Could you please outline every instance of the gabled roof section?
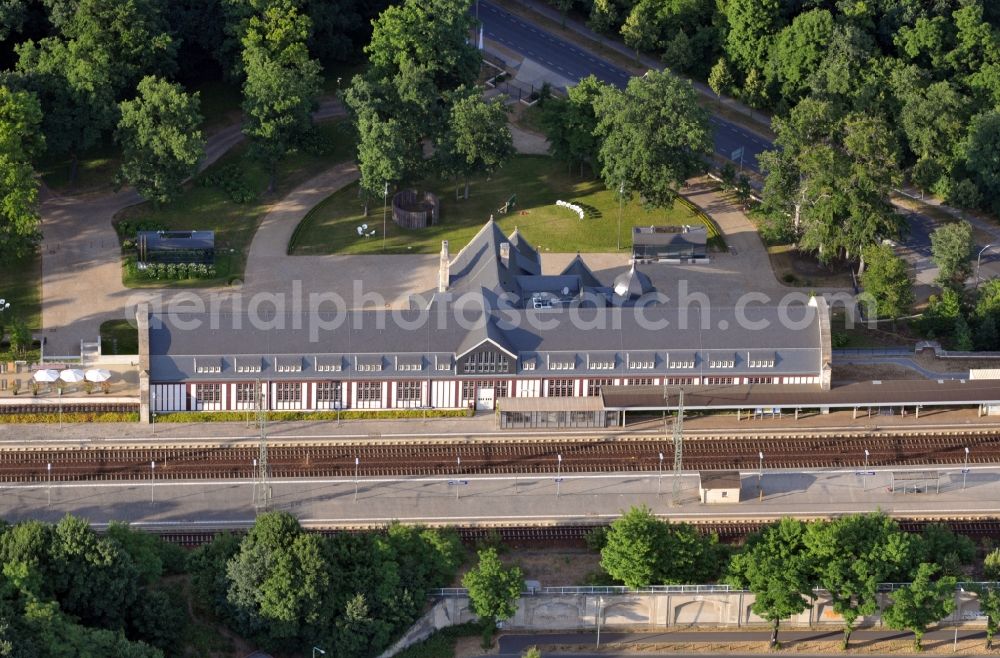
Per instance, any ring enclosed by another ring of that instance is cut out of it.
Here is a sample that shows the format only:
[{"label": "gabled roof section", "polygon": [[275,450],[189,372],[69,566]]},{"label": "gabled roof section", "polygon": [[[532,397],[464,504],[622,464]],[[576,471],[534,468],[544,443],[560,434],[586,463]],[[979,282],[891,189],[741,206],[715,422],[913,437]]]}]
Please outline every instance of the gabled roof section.
[{"label": "gabled roof section", "polygon": [[516,226],[515,229],[508,239],[510,243],[524,258],[533,262],[540,267],[540,257],[536,249],[520,234],[519,230]]},{"label": "gabled roof section", "polygon": [[568,276],[579,276],[582,288],[598,288],[603,287],[601,283],[586,264],[578,252],[574,258],[561,273],[561,275]]},{"label": "gabled roof section", "polygon": [[513,359],[517,359],[517,352],[511,345],[502,329],[497,325],[496,320],[493,316],[487,316],[472,329],[468,331],[456,350],[456,358],[460,358],[487,342],[509,355]]},{"label": "gabled roof section", "polygon": [[[503,292],[518,293],[517,276],[538,275],[541,271],[539,254],[516,230],[510,238],[504,235],[492,217],[456,256],[450,264],[449,291],[460,293],[468,291],[491,291],[497,295]],[[509,245],[506,264],[501,256],[501,247],[504,243]]]}]

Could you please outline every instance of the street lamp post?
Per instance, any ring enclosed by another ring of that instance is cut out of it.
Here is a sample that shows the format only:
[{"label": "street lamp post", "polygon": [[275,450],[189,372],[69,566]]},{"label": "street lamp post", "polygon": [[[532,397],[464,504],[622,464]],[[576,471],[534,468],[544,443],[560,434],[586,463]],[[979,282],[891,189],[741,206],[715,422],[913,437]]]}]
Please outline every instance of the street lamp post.
[{"label": "street lamp post", "polygon": [[976,278],[975,287],[977,290],[980,280],[980,272],[981,258],[983,253],[988,249],[995,245],[992,243],[986,245],[979,251],[977,256],[976,273]]},{"label": "street lamp post", "polygon": [[869,460],[869,451],[867,448],[864,450],[865,460],[864,464],[863,481],[863,490],[867,491],[867,480]]},{"label": "street lamp post", "polygon": [[359,464],[359,458],[357,455],[355,458],[355,483],[354,502],[357,502],[358,496],[358,486]]},{"label": "street lamp post", "polygon": [[759,501],[763,499],[762,479],[763,467],[763,463],[764,455],[762,451],[759,451],[759,464],[758,479]]},{"label": "street lamp post", "polygon": [[385,252],[386,244],[386,208],[387,204],[388,184],[387,180],[384,185],[383,200],[383,230],[382,247],[382,251]]},{"label": "street lamp post", "polygon": [[47,505],[51,507],[51,480],[52,464],[47,462],[48,486],[48,498]]},{"label": "street lamp post", "polygon": [[603,597],[599,597],[598,605],[597,622],[597,627],[596,648],[600,648],[600,637],[601,623],[603,615],[603,608],[604,604]]},{"label": "street lamp post", "polygon": [[969,459],[970,449],[967,447],[964,448],[965,456],[965,461],[963,471],[963,490],[967,489],[966,488],[966,480],[968,472]]},{"label": "street lamp post", "polygon": [[623,204],[624,182],[621,182],[619,189],[619,208],[617,232],[617,249],[620,250],[621,248],[621,227],[623,208]]},{"label": "street lamp post", "polygon": [[557,453],[557,476],[556,480],[557,488],[557,497],[559,497],[561,492],[561,471],[562,455]]},{"label": "street lamp post", "polygon": [[155,471],[156,463],[155,461],[151,461],[151,503],[155,503]]},{"label": "street lamp post", "polygon": [[658,485],[658,496],[661,496],[662,484],[663,465],[664,459],[664,454],[661,452],[659,452],[659,462]]},{"label": "street lamp post", "polygon": [[[460,477],[461,473],[461,457],[457,455],[457,477]],[[460,480],[456,482],[455,486],[456,494],[456,500],[460,499],[459,498],[459,494],[461,485]]]},{"label": "street lamp post", "polygon": [[155,428],[156,406],[156,392],[151,392],[152,407],[151,412],[151,433],[155,438]]}]

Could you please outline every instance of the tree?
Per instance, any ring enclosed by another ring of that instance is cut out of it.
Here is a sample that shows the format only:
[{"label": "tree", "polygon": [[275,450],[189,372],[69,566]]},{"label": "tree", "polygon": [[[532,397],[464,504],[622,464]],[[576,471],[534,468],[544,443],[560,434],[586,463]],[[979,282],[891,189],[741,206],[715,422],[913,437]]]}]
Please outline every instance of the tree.
[{"label": "tree", "polygon": [[807,91],[810,79],[823,60],[834,30],[834,19],[831,13],[825,9],[815,9],[797,15],[791,23],[778,34],[771,56],[771,67],[781,86],[782,95],[787,102],[794,104]]},{"label": "tree", "polygon": [[954,287],[960,290],[972,272],[971,258],[974,247],[974,241],[971,225],[965,221],[960,221],[939,226],[931,234],[932,257],[939,270],[937,281],[938,285],[945,287]]},{"label": "tree", "polygon": [[921,533],[917,548],[921,553],[921,561],[930,562],[937,562],[941,567],[944,575],[961,576],[961,565],[971,564],[976,556],[976,545],[969,537],[955,533],[947,525],[939,523],[927,524]]},{"label": "tree", "polygon": [[865,246],[863,255],[867,266],[860,279],[864,291],[874,303],[874,310],[879,318],[897,318],[907,313],[913,304],[914,296],[907,263],[901,258],[897,256],[888,244]]},{"label": "tree", "polygon": [[32,251],[40,238],[38,227],[40,219],[37,207],[38,184],[35,179],[31,162],[42,150],[44,142],[38,131],[42,118],[39,102],[33,94],[21,91],[11,91],[8,87],[0,86],[0,262],[23,256]]},{"label": "tree", "polygon": [[800,521],[785,517],[778,523],[770,526],[749,538],[744,548],[731,558],[727,580],[737,587],[750,589],[756,597],[752,607],[755,614],[772,623],[771,648],[778,647],[778,629],[781,620],[802,612],[810,606],[806,597],[812,597],[815,577],[808,548],[805,542],[806,526]]},{"label": "tree", "polygon": [[993,638],[1000,626],[1000,589],[995,581],[994,583],[976,584],[970,585],[969,589],[977,594],[980,613],[987,617],[985,649],[991,650],[993,646]]},{"label": "tree", "polygon": [[713,92],[717,94],[717,99],[721,101],[721,96],[730,92],[734,84],[733,77],[725,57],[719,59],[712,67],[708,77],[708,83]]},{"label": "tree", "polygon": [[469,596],[473,611],[491,627],[495,627],[496,622],[512,618],[517,611],[517,602],[524,586],[523,575],[519,567],[504,568],[494,547],[478,551],[479,564],[464,575],[462,581],[463,586],[469,590]]},{"label": "tree", "polygon": [[[968,125],[972,106],[971,101],[947,80],[930,84],[926,89],[907,89],[904,103],[899,118],[910,147],[921,163],[921,170],[915,169],[927,190],[936,185],[942,176],[951,174],[956,158],[956,145],[961,143]],[[936,169],[936,176],[929,172]]]},{"label": "tree", "polygon": [[725,6],[725,12],[729,27],[725,45],[726,52],[729,58],[741,71],[762,70],[766,62],[766,58],[775,34],[781,26],[781,5],[779,0],[729,0]]},{"label": "tree", "polygon": [[909,630],[914,633],[914,647],[917,652],[922,650],[922,638],[928,625],[941,620],[953,611],[955,607],[954,595],[956,582],[955,577],[943,577],[935,581],[931,579],[940,569],[937,564],[924,562],[918,567],[915,575],[910,583],[893,592],[891,605],[883,612],[882,618],[888,627],[900,630]]},{"label": "tree", "polygon": [[1000,165],[995,156],[1000,150],[1000,112],[987,112],[974,117],[969,125],[967,135],[960,148],[964,158],[964,166],[970,172],[983,200],[982,204],[995,210],[1000,209]]},{"label": "tree", "polygon": [[21,31],[25,21],[27,6],[27,0],[4,0],[0,2],[0,41],[7,41],[12,35]]},{"label": "tree", "polygon": [[834,611],[844,618],[844,637],[843,648],[847,649],[854,625],[859,617],[874,614],[878,609],[878,583],[907,578],[914,561],[915,554],[914,539],[900,530],[896,522],[881,513],[849,515],[832,521],[809,524],[805,540],[817,570],[819,586],[828,591],[832,601]]},{"label": "tree", "polygon": [[18,354],[24,354],[32,347],[32,336],[30,330],[24,320],[19,316],[15,316],[11,323],[9,340],[11,348]]},{"label": "tree", "polygon": [[269,513],[260,515],[240,547],[240,552],[226,565],[229,582],[228,601],[232,606],[239,629],[254,635],[269,647],[278,647],[288,642],[298,643],[314,629],[320,628],[326,619],[324,612],[325,600],[330,584],[330,569],[321,546],[322,540],[319,536],[303,533],[296,519],[287,513]]},{"label": "tree", "polygon": [[706,581],[714,577],[718,569],[717,537],[702,537],[688,524],[669,524],[657,519],[649,509],[644,506],[634,507],[613,522],[608,530],[601,554],[601,567],[613,578],[632,588],[663,584],[686,584]]},{"label": "tree", "polygon": [[118,124],[117,140],[122,147],[122,163],[118,178],[119,184],[126,182],[134,186],[141,195],[157,204],[170,202],[180,191],[182,183],[196,172],[199,160],[203,157],[205,142],[199,129],[202,119],[199,110],[199,94],[189,95],[179,85],[147,75],[138,85],[136,99],[120,103],[121,118]]},{"label": "tree", "polygon": [[601,175],[608,189],[624,188],[627,192],[638,192],[649,206],[669,208],[686,179],[705,169],[703,158],[712,152],[711,130],[706,112],[697,103],[696,96],[690,84],[677,78],[668,72],[651,72],[641,78],[631,78],[624,92],[609,88],[595,101],[595,112],[598,122],[596,133],[602,141],[599,152],[602,169]]},{"label": "tree", "polygon": [[371,40],[365,51],[376,78],[392,78],[405,63],[412,63],[428,73],[436,89],[443,91],[456,89],[462,86],[473,86],[479,72],[481,60],[479,52],[468,38],[475,21],[469,10],[471,0],[406,0],[400,5],[389,6],[374,22]]},{"label": "tree", "polygon": [[243,109],[246,116],[244,131],[252,141],[252,153],[266,163],[270,172],[268,192],[274,192],[277,164],[293,147],[313,129],[311,116],[317,105],[321,84],[319,63],[310,58],[306,44],[310,28],[309,18],[299,13],[293,0],[275,0],[261,15],[250,18],[246,35],[243,40],[243,61],[246,77],[243,87],[244,98]]},{"label": "tree", "polygon": [[542,658],[542,654],[538,648],[533,646],[529,648],[522,654],[522,658]]},{"label": "tree", "polygon": [[446,167],[465,180],[464,197],[468,198],[470,176],[481,173],[491,176],[514,152],[512,138],[507,123],[507,109],[501,101],[484,101],[478,92],[466,93],[452,105],[444,151],[444,157],[448,163]]},{"label": "tree", "polygon": [[983,570],[987,579],[1000,581],[1000,547],[987,554],[984,559]]},{"label": "tree", "polygon": [[596,171],[599,144],[595,132],[597,125],[594,104],[596,100],[603,92],[606,85],[591,75],[580,80],[578,84],[567,89],[567,100],[554,98],[547,101],[542,109],[542,124],[550,145],[549,151],[555,158],[565,161],[571,166],[579,161],[582,176],[583,164],[588,164]]},{"label": "tree", "polygon": [[418,142],[408,132],[408,125],[400,122],[393,118],[382,120],[373,113],[358,120],[358,160],[360,172],[360,185],[364,194],[365,214],[367,216],[369,199],[378,197],[386,193],[390,182],[401,180],[419,167],[422,160]]},{"label": "tree", "polygon": [[659,7],[662,3],[657,0],[640,0],[632,8],[628,16],[621,27],[620,32],[626,45],[634,49],[636,54],[636,60],[639,61],[640,51],[649,51],[656,47],[660,40],[660,26],[658,22]]},{"label": "tree", "polygon": [[959,351],[970,351],[974,349],[974,343],[971,329],[964,315],[958,315],[955,320],[953,339],[955,349]]}]

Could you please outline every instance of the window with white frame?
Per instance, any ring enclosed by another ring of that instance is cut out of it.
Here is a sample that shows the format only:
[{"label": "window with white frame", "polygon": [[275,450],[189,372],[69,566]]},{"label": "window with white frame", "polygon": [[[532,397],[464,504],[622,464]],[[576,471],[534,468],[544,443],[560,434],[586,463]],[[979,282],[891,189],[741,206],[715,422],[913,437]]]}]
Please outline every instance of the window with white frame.
[{"label": "window with white frame", "polygon": [[422,363],[417,361],[397,361],[397,370],[402,371],[422,371]]},{"label": "window with white frame", "polygon": [[665,379],[665,385],[671,386],[688,385],[693,384],[693,378],[689,377],[669,377]]},{"label": "window with white frame", "polygon": [[221,361],[217,360],[213,360],[195,359],[194,365],[196,373],[202,374],[211,373],[221,373]]},{"label": "window with white frame", "polygon": [[463,402],[471,402],[476,400],[477,392],[480,389],[492,389],[494,393],[495,398],[507,397],[509,390],[509,384],[508,380],[470,380],[462,382],[461,397]]},{"label": "window with white frame", "polygon": [[521,362],[521,366],[524,371],[534,371],[536,368],[536,363],[534,359],[529,359]]},{"label": "window with white frame", "polygon": [[589,368],[595,370],[610,370],[615,368],[615,361],[613,357],[609,359],[594,359],[589,362]]},{"label": "window with white frame", "polygon": [[655,365],[655,358],[635,359],[630,358],[628,365],[629,369],[653,369]]},{"label": "window with white frame", "polygon": [[464,373],[480,373],[507,372],[509,365],[507,356],[503,354],[490,350],[485,350],[480,352],[469,354],[466,359],[463,367]]},{"label": "window with white frame", "polygon": [[235,398],[236,403],[240,403],[247,404],[256,402],[256,383],[236,383]]},{"label": "window with white frame", "polygon": [[692,358],[691,360],[674,360],[670,362],[670,369],[693,369],[695,366],[695,362]]},{"label": "window with white frame", "polygon": [[342,389],[340,381],[323,381],[316,384],[316,396],[317,402],[333,403],[337,403],[341,401],[341,391]]},{"label": "window with white frame", "polygon": [[404,381],[398,383],[396,388],[397,400],[402,401],[421,401],[422,383],[419,381]]},{"label": "window with white frame", "polygon": [[357,400],[367,402],[380,401],[382,398],[382,386],[381,382],[363,381],[357,383]]},{"label": "window with white frame", "polygon": [[548,397],[573,397],[575,394],[575,381],[571,379],[552,379],[548,381]]},{"label": "window with white frame", "polygon": [[774,377],[764,377],[758,376],[756,377],[751,377],[747,378],[747,384],[774,384]]},{"label": "window with white frame", "polygon": [[736,365],[734,360],[716,360],[712,359],[714,360],[710,360],[710,368],[732,368]]},{"label": "window with white frame", "polygon": [[703,383],[707,385],[730,385],[734,383],[734,377],[704,377]]},{"label": "window with white frame", "polygon": [[631,378],[627,380],[629,385],[634,386],[649,386],[653,385],[654,380],[651,378]]},{"label": "window with white frame", "polygon": [[276,400],[278,403],[297,402],[301,401],[301,382],[280,382],[276,384]]},{"label": "window with white frame", "polygon": [[751,359],[747,362],[750,368],[773,368],[775,363],[774,359]]},{"label": "window with white frame", "polygon": [[317,372],[338,372],[342,371],[342,365],[341,361],[320,361],[317,358],[315,368]]},{"label": "window with white frame", "polygon": [[277,372],[302,372],[302,364],[301,360],[297,361],[290,361],[278,360],[275,368]]},{"label": "window with white frame", "polygon": [[588,396],[596,396],[600,395],[602,387],[607,386],[612,386],[614,379],[590,379],[588,382]]},{"label": "window with white frame", "polygon": [[360,372],[378,372],[382,370],[382,366],[381,362],[376,363],[372,362],[364,363],[366,362],[359,362],[357,365],[357,370]]},{"label": "window with white frame", "polygon": [[450,371],[452,368],[451,359],[442,359],[437,361],[436,368],[439,371]]},{"label": "window with white frame", "polygon": [[246,373],[261,372],[262,368],[262,365],[260,360],[255,361],[237,360],[235,367],[236,371],[240,373]]},{"label": "window with white frame", "polygon": [[217,403],[221,402],[221,384],[198,384],[196,390],[196,398],[199,403]]},{"label": "window with white frame", "polygon": [[550,359],[549,364],[549,368],[552,370],[575,370],[575,362],[570,360],[560,359]]}]

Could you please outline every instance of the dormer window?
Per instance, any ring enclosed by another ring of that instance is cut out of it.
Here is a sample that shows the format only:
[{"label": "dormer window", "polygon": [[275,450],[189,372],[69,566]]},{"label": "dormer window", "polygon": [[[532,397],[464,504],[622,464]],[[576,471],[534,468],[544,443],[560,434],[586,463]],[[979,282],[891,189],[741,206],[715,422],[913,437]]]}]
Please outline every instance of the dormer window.
[{"label": "dormer window", "polygon": [[592,360],[589,364],[590,369],[595,370],[609,370],[614,369],[615,365],[614,360]]},{"label": "dormer window", "polygon": [[655,365],[655,360],[629,360],[629,369],[653,369]]},{"label": "dormer window", "polygon": [[696,366],[694,360],[679,360],[677,361],[670,361],[670,369],[692,369]]},{"label": "dormer window", "polygon": [[194,359],[195,372],[199,374],[204,374],[221,373],[221,360],[215,359]]},{"label": "dormer window", "polygon": [[735,365],[735,360],[710,360],[710,368],[733,368]]},{"label": "dormer window", "polygon": [[469,354],[464,363],[464,373],[484,373],[507,372],[509,367],[509,363],[506,355],[501,353],[489,350],[485,350],[477,353]]},{"label": "dormer window", "polygon": [[275,361],[275,371],[281,373],[302,372],[302,359],[278,358]]}]

